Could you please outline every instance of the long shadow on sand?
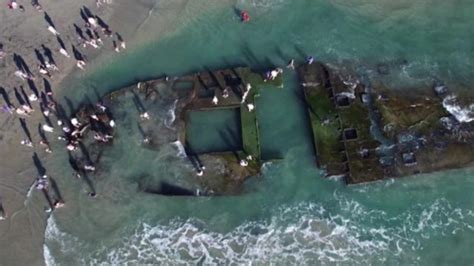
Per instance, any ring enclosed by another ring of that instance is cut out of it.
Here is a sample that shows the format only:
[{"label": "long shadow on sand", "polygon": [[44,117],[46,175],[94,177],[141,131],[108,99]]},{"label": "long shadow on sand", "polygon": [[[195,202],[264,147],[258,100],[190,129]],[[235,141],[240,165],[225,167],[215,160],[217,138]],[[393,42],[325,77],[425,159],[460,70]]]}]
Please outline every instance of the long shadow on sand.
[{"label": "long shadow on sand", "polygon": [[43,165],[36,152],[35,152],[32,157],[33,161],[39,175],[42,176],[46,174],[46,170]]}]

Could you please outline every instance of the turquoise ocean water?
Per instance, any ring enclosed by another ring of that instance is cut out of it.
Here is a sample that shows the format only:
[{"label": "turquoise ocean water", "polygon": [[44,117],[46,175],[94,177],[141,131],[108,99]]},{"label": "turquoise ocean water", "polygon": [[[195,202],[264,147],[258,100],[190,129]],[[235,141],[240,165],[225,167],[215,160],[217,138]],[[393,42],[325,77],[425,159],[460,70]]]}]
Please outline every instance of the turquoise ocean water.
[{"label": "turquoise ocean water", "polygon": [[[157,150],[143,149],[137,122],[138,115],[130,96],[113,109],[118,124],[118,135],[113,146],[103,154],[103,162],[93,180],[99,195],[97,199],[87,197],[88,188],[82,181],[71,178],[64,152],[57,152],[48,163],[49,174],[57,178],[68,207],[58,211],[48,220],[45,236],[45,259],[49,264],[98,263],[230,264],[379,264],[468,265],[474,263],[474,171],[460,170],[347,187],[338,179],[324,179],[315,165],[306,113],[300,102],[295,74],[286,70],[284,88],[264,90],[257,103],[263,154],[270,157],[276,155],[283,157],[283,161],[265,164],[262,177],[249,180],[242,195],[211,198],[173,198],[142,194],[137,190],[137,182],[144,179],[148,182],[163,180],[191,187],[197,185],[192,169],[175,144],[176,134],[173,124],[174,101],[166,87],[160,88],[160,104],[147,107],[153,118],[144,130],[156,135],[159,145]],[[474,37],[473,33],[474,7],[470,1],[438,1],[314,0],[310,1],[246,0],[229,3],[226,7],[212,8],[201,5],[209,10],[189,19],[184,27],[158,41],[148,43],[110,60],[91,66],[93,70],[64,84],[63,94],[75,104],[129,84],[166,74],[173,76],[201,70],[238,65],[248,65],[256,69],[285,64],[291,57],[301,61],[308,53],[339,70],[351,71],[367,83],[382,81],[403,92],[413,86],[426,85],[440,80],[451,86],[470,87],[474,82]],[[253,18],[248,24],[240,23],[234,7],[247,9]],[[196,139],[214,144],[204,130]],[[382,75],[377,72],[381,66],[390,73]],[[227,112],[221,119],[234,116]]]}]

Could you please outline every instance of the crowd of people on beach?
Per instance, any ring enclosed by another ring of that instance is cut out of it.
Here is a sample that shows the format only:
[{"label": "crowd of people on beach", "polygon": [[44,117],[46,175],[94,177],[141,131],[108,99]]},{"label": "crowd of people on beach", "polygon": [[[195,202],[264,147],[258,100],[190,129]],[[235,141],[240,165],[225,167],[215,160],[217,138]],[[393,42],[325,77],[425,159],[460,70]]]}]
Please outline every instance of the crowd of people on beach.
[{"label": "crowd of people on beach", "polygon": [[[109,142],[112,138],[111,129],[116,125],[105,105],[98,103],[94,111],[85,123],[74,117],[70,119],[61,104],[55,99],[50,80],[54,80],[55,73],[62,71],[54,59],[57,55],[66,57],[66,61],[73,60],[79,69],[84,70],[87,64],[87,57],[81,49],[99,49],[106,46],[106,39],[110,39],[111,45],[115,52],[120,52],[126,48],[125,39],[117,32],[113,32],[109,26],[99,16],[92,13],[90,9],[84,6],[79,10],[78,14],[83,21],[83,25],[73,24],[75,38],[66,37],[70,44],[66,44],[63,40],[61,32],[57,29],[52,17],[47,13],[47,6],[43,7],[38,0],[31,0],[31,6],[45,17],[45,29],[51,33],[57,42],[59,48],[51,49],[43,44],[33,51],[38,62],[26,62],[17,52],[9,53],[15,47],[4,47],[0,39],[0,60],[5,60],[11,55],[17,69],[12,75],[19,79],[22,85],[15,87],[10,91],[0,86],[0,93],[3,97],[4,103],[1,108],[2,112],[10,115],[17,116],[26,137],[18,143],[30,149],[36,150],[36,142],[48,154],[54,152],[46,134],[56,134],[57,139],[64,141],[64,145],[70,157],[70,163],[74,170],[74,177],[86,177],[88,172],[95,172],[95,165],[90,161],[79,167],[77,160],[70,154],[82,149],[81,140],[87,130],[91,128],[96,132],[94,139],[99,142]],[[50,205],[49,212],[64,205],[64,201],[57,191],[54,200],[50,199],[50,185],[51,177],[48,176],[39,159],[36,152],[34,152],[33,160],[38,169],[38,176],[31,187],[43,191]],[[37,109],[41,110],[44,122],[38,125],[39,140],[35,142],[28,126],[29,117],[33,115]],[[6,5],[12,12],[20,11],[19,16],[25,11],[25,7],[16,0],[10,0]],[[96,0],[97,8],[101,8],[103,4],[110,4],[112,0]],[[14,94],[19,104],[14,104],[10,99],[10,94]],[[92,185],[88,195],[93,197],[97,195]],[[6,216],[0,202],[0,217]],[[43,90],[39,89],[37,85],[38,80],[43,84]]]},{"label": "crowd of people on beach", "polygon": [[[18,117],[26,138],[22,139],[19,144],[31,149],[36,150],[35,142],[29,129],[27,121],[37,108],[41,111],[44,121],[38,125],[39,139],[37,143],[48,154],[54,152],[46,134],[56,134],[57,139],[64,142],[64,146],[69,156],[69,162],[73,170],[73,176],[86,179],[90,187],[89,196],[96,198],[97,194],[88,177],[88,173],[96,171],[96,167],[90,158],[86,156],[85,163],[81,163],[72,155],[79,151],[87,155],[87,151],[82,141],[88,131],[94,131],[93,139],[98,143],[109,143],[113,138],[113,133],[115,125],[112,115],[104,104],[99,102],[80,117],[75,117],[70,105],[72,118],[69,118],[65,110],[60,103],[56,101],[50,81],[54,79],[55,73],[60,72],[60,68],[54,59],[56,55],[65,57],[65,61],[74,60],[79,69],[84,70],[87,64],[87,56],[79,49],[99,49],[105,46],[105,40],[110,39],[114,52],[119,52],[127,48],[122,36],[117,32],[113,32],[107,24],[98,16],[92,13],[90,9],[84,6],[78,12],[83,22],[83,25],[73,24],[76,41],[72,41],[68,35],[69,46],[63,41],[61,32],[57,29],[55,23],[38,0],[34,0],[30,3],[34,9],[44,15],[45,27],[53,36],[57,42],[58,48],[52,50],[43,44],[34,50],[36,58],[36,71],[17,53],[12,54],[17,70],[13,73],[23,84],[10,90],[16,97],[18,104],[13,104],[9,97],[9,92],[0,86],[0,93],[4,97],[4,103],[1,108],[3,112]],[[33,160],[38,170],[38,176],[31,187],[43,191],[50,205],[48,212],[65,205],[56,184],[54,201],[50,199],[49,189],[52,178],[47,175],[36,152],[34,152]],[[249,112],[255,109],[253,103],[246,103],[247,96],[252,88],[248,83],[242,95],[241,103],[246,105]],[[264,73],[264,81],[276,79],[283,71],[280,67]],[[13,11],[18,10],[22,13],[26,8],[15,0],[10,0],[7,7]],[[0,40],[0,60],[4,60],[9,56]],[[150,115],[143,107],[139,116],[142,121],[150,119]],[[198,162],[196,173],[199,177],[204,174],[205,166]],[[253,157],[247,157],[238,163],[245,168]],[[108,4],[111,0],[96,0],[97,9],[104,4]],[[229,95],[229,89],[225,87],[222,97],[226,99]],[[43,85],[43,90],[38,89],[36,83],[39,79]],[[291,60],[286,68],[294,69],[294,60]],[[219,99],[215,95],[211,102],[217,106]],[[145,136],[143,141],[146,145],[151,139]],[[307,63],[312,64],[314,59],[308,56]],[[140,82],[136,86],[140,88]],[[3,210],[0,202],[0,209]]]}]

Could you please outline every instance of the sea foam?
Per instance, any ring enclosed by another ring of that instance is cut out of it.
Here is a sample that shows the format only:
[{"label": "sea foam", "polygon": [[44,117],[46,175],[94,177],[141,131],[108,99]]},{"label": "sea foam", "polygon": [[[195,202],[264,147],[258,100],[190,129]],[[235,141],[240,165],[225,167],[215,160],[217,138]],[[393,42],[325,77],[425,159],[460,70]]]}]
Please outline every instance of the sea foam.
[{"label": "sea foam", "polygon": [[45,243],[43,246],[43,254],[46,266],[53,266],[57,265],[53,256],[52,256],[48,246]]},{"label": "sea foam", "polygon": [[167,112],[166,117],[164,123],[167,128],[172,129],[172,125],[176,118],[176,114],[175,113],[177,105],[178,100],[175,100],[168,111]]},{"label": "sea foam", "polygon": [[186,156],[185,148],[184,147],[182,143],[179,140],[171,143],[175,148],[176,146],[178,153],[177,151],[177,156],[180,158],[185,158]]},{"label": "sea foam", "polygon": [[[304,203],[280,207],[270,219],[245,222],[227,232],[217,232],[207,227],[205,222],[193,218],[185,219],[177,219],[165,224],[152,225],[148,223],[141,222],[115,246],[101,249],[91,247],[87,248],[96,252],[83,257],[82,261],[86,263],[125,264],[140,264],[157,262],[179,264],[199,263],[210,264],[252,264],[267,263],[282,264],[361,263],[373,264],[393,262],[417,263],[418,257],[416,253],[423,249],[423,244],[426,239],[437,236],[465,230],[473,231],[472,227],[465,219],[472,219],[472,212],[454,208],[443,198],[424,205],[419,204],[396,216],[390,216],[383,211],[369,210],[358,202],[335,193],[339,204],[337,213],[333,213],[317,203]],[[47,245],[60,245],[61,256],[81,249],[85,244],[60,231],[53,219],[48,221],[46,234]]]},{"label": "sea foam", "polygon": [[474,104],[469,105],[464,107],[459,104],[458,101],[457,97],[453,95],[450,95],[444,98],[442,103],[444,108],[460,122],[462,123],[466,122],[467,123],[474,121]]}]

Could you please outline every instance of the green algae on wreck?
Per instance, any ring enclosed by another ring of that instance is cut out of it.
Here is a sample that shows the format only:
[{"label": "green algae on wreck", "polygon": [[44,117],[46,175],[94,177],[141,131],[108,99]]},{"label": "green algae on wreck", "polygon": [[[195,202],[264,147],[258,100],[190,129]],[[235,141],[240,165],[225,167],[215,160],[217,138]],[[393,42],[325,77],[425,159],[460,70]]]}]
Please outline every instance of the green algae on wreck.
[{"label": "green algae on wreck", "polygon": [[[327,176],[343,175],[347,184],[352,184],[455,168],[474,166],[473,132],[474,122],[458,124],[443,104],[444,96],[430,88],[419,88],[399,96],[395,90],[380,86],[368,87],[356,82],[345,82],[339,73],[320,63],[300,65],[297,70],[312,131],[317,166],[324,170]],[[260,138],[256,103],[262,89],[274,89],[283,86],[282,74],[271,80],[266,80],[261,74],[253,72],[246,67],[203,72],[171,79],[165,78],[144,82],[104,95],[102,102],[112,105],[125,94],[133,94],[134,101],[141,99],[153,103],[160,100],[159,86],[172,95],[176,105],[174,122],[179,142],[184,145],[184,150],[198,175],[197,179],[204,193],[216,195],[241,193],[242,184],[247,178],[259,175],[262,164]],[[156,149],[164,142],[170,143],[174,139],[158,140],[162,132],[152,136],[144,132],[148,140],[143,146],[149,149]],[[90,123],[90,116],[98,110],[91,105],[86,105],[75,115],[84,124]],[[98,163],[102,151],[95,143],[87,142],[93,146]],[[112,117],[100,113],[102,121],[108,122]],[[447,124],[454,128],[449,130]]]},{"label": "green algae on wreck", "polygon": [[[298,71],[310,119],[318,165],[326,171],[326,175],[343,175],[347,183],[352,184],[379,180],[385,178],[397,177],[457,168],[474,166],[474,122],[460,123],[443,107],[443,96],[432,88],[419,88],[400,94],[395,90],[382,87],[366,88],[357,82],[346,84],[339,75],[324,65],[319,63],[299,66]],[[374,131],[379,131],[381,136],[375,137]]]}]

